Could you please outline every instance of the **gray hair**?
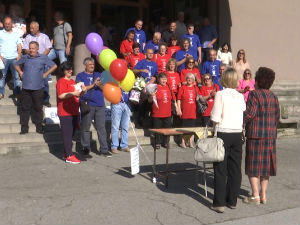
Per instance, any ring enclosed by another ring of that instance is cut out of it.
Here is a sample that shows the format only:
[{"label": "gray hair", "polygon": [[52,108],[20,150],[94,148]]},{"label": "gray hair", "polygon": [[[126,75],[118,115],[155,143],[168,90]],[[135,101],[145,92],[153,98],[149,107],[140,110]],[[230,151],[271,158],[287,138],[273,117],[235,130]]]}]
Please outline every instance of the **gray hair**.
[{"label": "gray hair", "polygon": [[194,80],[195,82],[195,75],[192,73],[187,73],[185,77],[186,80],[188,76],[192,76],[192,77]]},{"label": "gray hair", "polygon": [[86,57],[83,62],[84,66],[85,65],[89,62],[95,63],[95,60],[91,57]]},{"label": "gray hair", "polygon": [[29,24],[32,25],[37,25],[35,26],[39,27],[39,23],[37,21],[33,21]]}]

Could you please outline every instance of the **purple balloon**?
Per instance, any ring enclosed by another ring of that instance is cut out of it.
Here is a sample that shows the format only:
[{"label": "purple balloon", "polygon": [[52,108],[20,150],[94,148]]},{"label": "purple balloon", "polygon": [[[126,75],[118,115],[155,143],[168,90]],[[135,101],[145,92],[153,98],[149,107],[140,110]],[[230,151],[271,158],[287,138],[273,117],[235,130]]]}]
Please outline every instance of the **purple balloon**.
[{"label": "purple balloon", "polygon": [[98,55],[101,51],[103,47],[103,41],[100,35],[96,33],[92,32],[87,35],[85,41],[86,46],[91,53],[95,55]]}]

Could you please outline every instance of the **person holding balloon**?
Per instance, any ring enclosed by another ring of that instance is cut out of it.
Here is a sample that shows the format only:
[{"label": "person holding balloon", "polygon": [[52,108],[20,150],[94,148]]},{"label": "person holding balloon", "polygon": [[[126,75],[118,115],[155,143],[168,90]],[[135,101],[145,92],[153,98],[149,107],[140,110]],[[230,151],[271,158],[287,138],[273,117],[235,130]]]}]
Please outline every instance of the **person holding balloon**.
[{"label": "person holding balloon", "polygon": [[133,30],[130,30],[127,34],[126,39],[121,42],[120,49],[120,53],[127,62],[128,64],[129,62],[129,56],[132,54],[133,50],[132,45],[133,47],[134,40],[134,36],[135,34]]},{"label": "person holding balloon", "polygon": [[[130,116],[129,100],[130,92],[125,92],[125,91],[121,89],[122,95],[121,100],[119,103],[115,104],[111,104],[111,152],[116,154],[119,153],[118,148],[119,146],[121,149],[121,151],[129,152],[130,151],[128,147],[128,135]],[[119,143],[119,130],[121,127],[121,140]]]},{"label": "person holding balloon", "polygon": [[85,114],[81,113],[81,141],[82,149],[84,154],[88,155],[91,149],[90,144],[90,127],[93,119],[94,120],[95,126],[97,132],[98,138],[100,145],[100,154],[106,157],[111,157],[111,153],[108,151],[107,136],[105,125],[105,108],[104,97],[102,92],[103,86],[101,80],[101,76],[99,72],[94,72],[95,66],[95,62],[93,58],[87,56],[83,62],[85,70],[76,76],[76,83],[83,82],[87,89],[87,93],[83,95],[80,99],[80,101],[87,101],[90,108],[89,112]]}]

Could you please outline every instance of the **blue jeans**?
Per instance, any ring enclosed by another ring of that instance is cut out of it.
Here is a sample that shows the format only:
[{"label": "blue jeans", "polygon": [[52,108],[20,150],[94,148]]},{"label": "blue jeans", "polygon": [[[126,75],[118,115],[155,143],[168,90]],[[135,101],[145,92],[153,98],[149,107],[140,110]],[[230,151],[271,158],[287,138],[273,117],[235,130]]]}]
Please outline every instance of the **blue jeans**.
[{"label": "blue jeans", "polygon": [[51,60],[55,60],[53,59],[59,58],[60,64],[66,61],[67,61],[66,52],[65,54],[65,49],[51,49],[48,55],[48,56]]},{"label": "blue jeans", "polygon": [[128,147],[128,134],[130,115],[130,110],[127,104],[122,102],[118,104],[112,104],[111,107],[111,137],[112,141],[111,144],[111,149],[117,149],[119,145],[119,129],[121,125],[121,139],[120,146],[122,149]]},{"label": "blue jeans", "polygon": [[20,89],[21,83],[20,79],[19,74],[16,70],[14,66],[17,60],[15,59],[3,59],[5,60],[4,64],[5,68],[3,69],[2,70],[3,77],[0,80],[0,92],[3,96],[5,93],[5,81],[8,70],[9,68],[14,80],[14,94],[20,94]]}]

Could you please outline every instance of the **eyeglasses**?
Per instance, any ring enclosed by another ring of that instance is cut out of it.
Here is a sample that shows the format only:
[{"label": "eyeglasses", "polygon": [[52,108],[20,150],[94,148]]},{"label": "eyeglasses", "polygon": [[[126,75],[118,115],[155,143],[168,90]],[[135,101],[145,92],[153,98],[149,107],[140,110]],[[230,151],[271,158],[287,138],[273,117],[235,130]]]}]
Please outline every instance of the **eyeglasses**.
[{"label": "eyeglasses", "polygon": [[187,63],[195,63],[195,61],[190,61]]}]

